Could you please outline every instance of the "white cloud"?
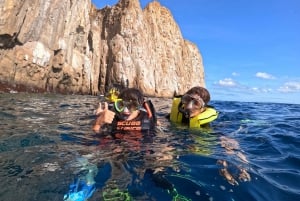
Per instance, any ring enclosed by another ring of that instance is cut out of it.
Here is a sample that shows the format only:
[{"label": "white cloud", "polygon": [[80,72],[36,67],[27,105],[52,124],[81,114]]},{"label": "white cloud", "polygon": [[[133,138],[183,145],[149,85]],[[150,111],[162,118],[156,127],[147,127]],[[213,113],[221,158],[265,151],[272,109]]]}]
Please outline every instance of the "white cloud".
[{"label": "white cloud", "polygon": [[230,78],[226,78],[222,80],[219,80],[218,84],[221,86],[232,87],[237,86],[237,83],[233,80]]},{"label": "white cloud", "polygon": [[285,84],[279,88],[278,91],[283,92],[300,92],[300,82],[285,82],[287,83],[283,83]]},{"label": "white cloud", "polygon": [[255,75],[256,77],[264,79],[274,79],[276,78],[272,75],[264,72],[257,72]]},{"label": "white cloud", "polygon": [[274,91],[270,88],[263,88],[253,87],[249,90],[260,93],[268,93]]},{"label": "white cloud", "polygon": [[263,92],[266,93],[272,92],[274,90],[270,88],[264,88],[260,90]]},{"label": "white cloud", "polygon": [[234,72],[233,71],[232,76],[239,76],[239,73]]}]

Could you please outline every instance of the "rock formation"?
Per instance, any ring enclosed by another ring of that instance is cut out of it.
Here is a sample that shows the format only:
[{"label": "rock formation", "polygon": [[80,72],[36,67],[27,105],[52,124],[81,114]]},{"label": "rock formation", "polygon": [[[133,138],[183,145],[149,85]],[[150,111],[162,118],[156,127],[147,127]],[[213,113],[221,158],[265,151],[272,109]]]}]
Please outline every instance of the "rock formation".
[{"label": "rock formation", "polygon": [[162,97],[169,97],[175,93],[182,93],[192,86],[199,85],[204,86],[204,71],[201,56],[197,47],[189,41],[183,39],[180,29],[174,20],[169,10],[155,1],[150,3],[143,11],[138,0],[120,0],[115,6],[98,9],[88,0],[0,0],[0,82],[10,85],[21,85],[51,92],[91,94],[104,93],[111,85],[116,84],[127,85],[140,88],[145,94]]}]

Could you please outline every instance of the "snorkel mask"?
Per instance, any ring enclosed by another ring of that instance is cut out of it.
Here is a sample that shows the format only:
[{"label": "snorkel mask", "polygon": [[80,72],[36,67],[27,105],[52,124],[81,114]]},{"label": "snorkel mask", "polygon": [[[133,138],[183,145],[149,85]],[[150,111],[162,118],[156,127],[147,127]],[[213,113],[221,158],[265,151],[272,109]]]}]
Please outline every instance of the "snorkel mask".
[{"label": "snorkel mask", "polygon": [[185,94],[181,99],[181,103],[179,104],[178,109],[186,118],[190,118],[191,113],[195,112],[194,111],[202,109],[204,106],[205,108],[205,104],[202,98],[195,94]]},{"label": "snorkel mask", "polygon": [[114,108],[118,115],[120,119],[126,120],[132,112],[136,111],[141,109],[141,104],[136,100],[130,100],[116,99],[114,103]]}]

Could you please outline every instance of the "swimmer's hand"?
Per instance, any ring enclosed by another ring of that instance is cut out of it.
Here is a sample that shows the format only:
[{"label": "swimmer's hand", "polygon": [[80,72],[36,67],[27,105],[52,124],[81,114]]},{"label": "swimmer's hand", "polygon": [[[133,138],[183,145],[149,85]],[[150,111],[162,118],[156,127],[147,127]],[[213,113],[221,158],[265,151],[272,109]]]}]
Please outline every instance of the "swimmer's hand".
[{"label": "swimmer's hand", "polygon": [[99,114],[105,110],[105,105],[108,103],[104,102],[101,102],[103,103],[99,102],[98,108],[94,111],[95,115],[101,115]]},{"label": "swimmer's hand", "polygon": [[108,103],[106,102],[102,103],[99,103],[99,105],[96,111],[97,118],[93,127],[93,129],[95,132],[99,132],[101,130],[101,126],[105,124],[111,124],[114,118],[115,114],[114,112],[108,109]]}]

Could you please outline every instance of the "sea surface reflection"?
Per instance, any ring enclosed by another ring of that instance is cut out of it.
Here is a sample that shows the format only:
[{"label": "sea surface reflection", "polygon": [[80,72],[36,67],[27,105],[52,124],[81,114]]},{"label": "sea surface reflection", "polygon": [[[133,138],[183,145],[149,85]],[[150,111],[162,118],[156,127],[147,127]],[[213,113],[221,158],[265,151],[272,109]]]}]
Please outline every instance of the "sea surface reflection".
[{"label": "sea surface reflection", "polygon": [[[148,133],[142,136],[135,134],[126,136],[122,139],[116,140],[107,135],[96,135],[91,129],[94,118],[94,111],[99,101],[99,97],[89,96],[16,93],[18,94],[0,93],[0,201],[31,200],[62,200],[68,191],[75,179],[86,175],[91,169],[96,188],[95,191],[88,200],[163,200],[271,200],[300,200],[300,137],[299,133],[300,123],[300,106],[291,104],[257,103],[228,102],[212,101],[212,105],[220,112],[218,119],[212,123],[210,128],[198,130],[190,130],[178,125],[172,125],[165,117],[170,109],[171,99],[150,98],[156,107],[157,113],[162,125],[158,128],[156,133]],[[176,192],[168,191],[170,185],[175,186]]]}]

